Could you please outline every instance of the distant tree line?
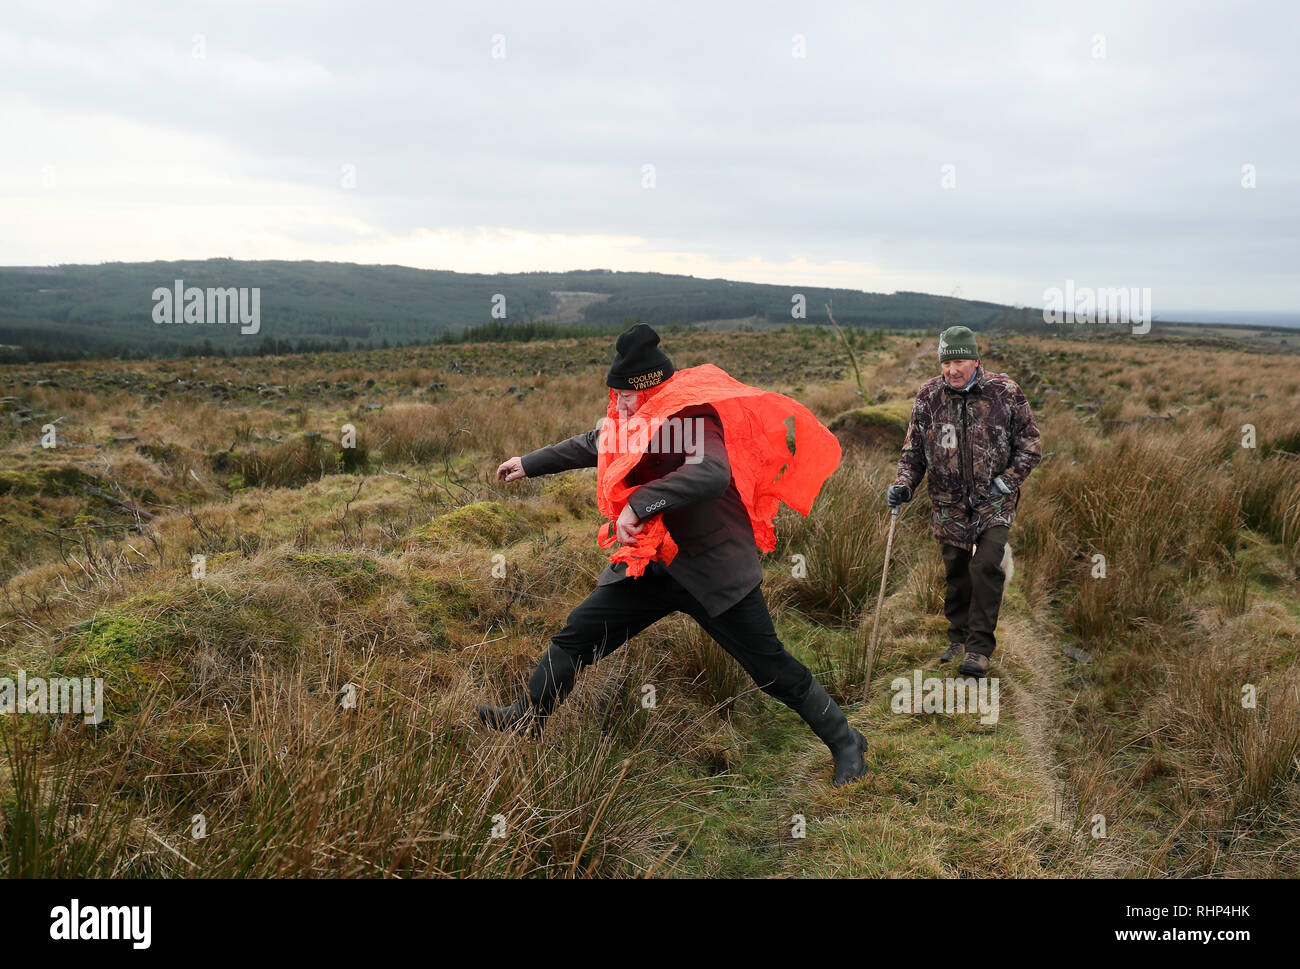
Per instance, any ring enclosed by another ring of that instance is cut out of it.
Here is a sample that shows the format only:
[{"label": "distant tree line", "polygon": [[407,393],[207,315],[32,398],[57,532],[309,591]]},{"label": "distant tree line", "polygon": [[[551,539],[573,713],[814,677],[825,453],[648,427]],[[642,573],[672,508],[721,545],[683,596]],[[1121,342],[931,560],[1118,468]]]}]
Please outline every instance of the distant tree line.
[{"label": "distant tree line", "polygon": [[[852,290],[767,285],[675,275],[594,270],[559,273],[473,274],[339,263],[215,260],[48,267],[0,267],[0,361],[40,361],[108,357],[135,359],[205,355],[232,356],[334,351],[443,342],[522,340],[588,335],[607,331],[628,319],[642,319],[660,328],[716,320],[752,319],[800,324],[824,322],[823,304],[832,302],[838,322],[845,327],[933,328],[959,321],[981,329],[1000,321],[1013,323],[1014,309],[997,304],[915,293],[875,294]],[[186,287],[260,290],[260,332],[245,335],[235,323],[155,323],[153,293],[178,281]],[[556,323],[557,292],[591,293],[598,296],[582,308],[577,322]],[[802,303],[803,317],[791,314]]]}]

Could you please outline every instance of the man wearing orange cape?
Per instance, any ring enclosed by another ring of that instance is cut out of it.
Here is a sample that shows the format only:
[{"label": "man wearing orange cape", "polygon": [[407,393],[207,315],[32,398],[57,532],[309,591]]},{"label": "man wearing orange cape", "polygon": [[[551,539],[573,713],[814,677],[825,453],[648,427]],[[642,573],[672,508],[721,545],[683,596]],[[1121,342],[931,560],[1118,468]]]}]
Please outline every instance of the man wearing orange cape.
[{"label": "man wearing orange cape", "polygon": [[[598,467],[598,506],[607,521],[598,535],[603,548],[620,543],[592,594],[572,611],[530,677],[527,693],[509,707],[478,706],[481,722],[498,729],[538,729],[569,692],[580,669],[596,662],[663,617],[679,610],[690,615],[738,662],[761,689],[798,713],[832,752],[836,787],[863,777],[867,742],[808,669],[780,643],[761,590],[762,574],[758,552],[775,549],[774,519],[781,501],[804,515],[842,457],[838,441],[807,408],[786,396],[745,385],[710,363],[677,372],[650,325],[639,323],[620,334],[606,384],[610,387],[606,418],[595,429],[502,463],[496,473],[504,482],[585,467]],[[795,454],[788,448],[786,419],[794,418]]]}]

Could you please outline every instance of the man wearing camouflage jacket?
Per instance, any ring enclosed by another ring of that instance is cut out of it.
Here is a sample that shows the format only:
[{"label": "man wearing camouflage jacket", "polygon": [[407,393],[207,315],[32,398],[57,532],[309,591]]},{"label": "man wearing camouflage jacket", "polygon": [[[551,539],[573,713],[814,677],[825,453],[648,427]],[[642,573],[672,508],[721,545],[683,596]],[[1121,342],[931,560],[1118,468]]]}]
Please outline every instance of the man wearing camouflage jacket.
[{"label": "man wearing camouflage jacket", "polygon": [[944,663],[965,652],[958,673],[982,678],[989,670],[1005,576],[1002,561],[1010,527],[1014,521],[1022,483],[1042,459],[1040,434],[1025,394],[1006,374],[987,374],[980,365],[975,336],[968,327],[957,325],[944,330],[938,341],[941,372],[918,389],[894,484],[886,491],[889,507],[911,500],[913,491],[927,471],[934,535],[939,540],[946,569],[945,613],[949,623],[949,645],[939,660]]}]

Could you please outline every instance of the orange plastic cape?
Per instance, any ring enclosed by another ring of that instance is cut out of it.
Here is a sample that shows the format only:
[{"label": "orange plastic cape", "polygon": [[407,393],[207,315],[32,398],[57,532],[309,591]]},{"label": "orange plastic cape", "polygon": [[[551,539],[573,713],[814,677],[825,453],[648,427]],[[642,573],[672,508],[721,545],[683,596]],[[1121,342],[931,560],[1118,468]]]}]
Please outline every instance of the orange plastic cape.
[{"label": "orange plastic cape", "polygon": [[[598,545],[607,549],[617,542],[614,525],[637,486],[625,481],[658,433],[664,420],[686,407],[707,403],[714,407],[721,421],[733,480],[749,514],[757,547],[765,553],[776,549],[773,522],[782,502],[806,517],[824,482],[840,464],[842,453],[838,440],[807,407],[787,396],[743,384],[715,365],[707,364],[679,371],[657,386],[638,392],[638,408],[625,429],[620,426],[616,392],[611,389],[598,452],[597,507],[608,520],[598,531]],[[633,545],[624,545],[610,555],[611,562],[627,562],[627,576],[641,576],[651,560],[670,564],[678,548],[658,513],[642,521],[643,528]],[[786,419],[794,418],[795,454],[788,447]]]}]

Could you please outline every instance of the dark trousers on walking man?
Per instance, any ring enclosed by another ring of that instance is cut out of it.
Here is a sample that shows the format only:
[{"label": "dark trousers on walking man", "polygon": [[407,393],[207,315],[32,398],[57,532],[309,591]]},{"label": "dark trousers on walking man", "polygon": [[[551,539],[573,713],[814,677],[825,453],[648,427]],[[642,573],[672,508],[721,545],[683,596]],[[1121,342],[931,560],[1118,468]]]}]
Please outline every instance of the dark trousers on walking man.
[{"label": "dark trousers on walking man", "polygon": [[941,545],[946,577],[944,608],[948,623],[949,659],[968,651],[990,658],[996,647],[995,631],[1003,595],[1006,574],[1002,565],[1010,528],[1004,525],[994,525],[979,535],[974,554],[965,546]]}]

